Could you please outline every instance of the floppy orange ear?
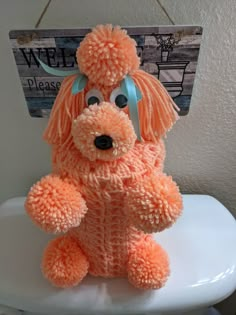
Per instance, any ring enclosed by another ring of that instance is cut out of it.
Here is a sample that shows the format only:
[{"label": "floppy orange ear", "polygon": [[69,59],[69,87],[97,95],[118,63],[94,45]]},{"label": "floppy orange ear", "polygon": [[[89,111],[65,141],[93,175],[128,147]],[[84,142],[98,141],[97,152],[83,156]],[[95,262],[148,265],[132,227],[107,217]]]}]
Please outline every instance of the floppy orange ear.
[{"label": "floppy orange ear", "polygon": [[144,140],[148,141],[152,141],[156,142],[159,138],[165,135],[167,131],[171,129],[171,128],[178,118],[178,115],[176,111],[178,108],[167,91],[158,79],[153,76],[142,70],[137,70],[132,76],[135,83],[140,90],[142,95],[142,99],[138,102],[139,110],[139,115],[141,131],[141,134]]},{"label": "floppy orange ear", "polygon": [[71,130],[72,123],[75,118],[82,112],[84,105],[84,91],[80,92],[75,95],[72,95],[72,86],[76,77],[76,75],[66,77],[63,81],[58,94],[55,100],[50,116],[49,120],[48,125],[44,133],[43,137],[49,144],[54,145],[62,145],[68,143],[72,139]]}]

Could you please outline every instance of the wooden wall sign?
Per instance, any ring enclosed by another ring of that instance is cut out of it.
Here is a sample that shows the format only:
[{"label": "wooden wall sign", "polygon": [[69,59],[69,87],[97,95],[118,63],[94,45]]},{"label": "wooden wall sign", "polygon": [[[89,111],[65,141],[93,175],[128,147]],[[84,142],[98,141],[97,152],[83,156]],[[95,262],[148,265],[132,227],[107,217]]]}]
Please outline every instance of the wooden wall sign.
[{"label": "wooden wall sign", "polygon": [[[40,59],[49,66],[62,70],[67,70],[76,69],[77,65],[75,55],[76,50],[83,38],[91,30],[86,28],[81,29],[45,30],[14,30],[9,33],[11,44],[28,108],[30,115],[34,117],[48,117],[54,101],[60,87],[63,78],[50,75],[43,70],[36,57]],[[194,80],[202,35],[202,28],[198,26],[159,26],[149,27],[123,27],[128,30],[129,35],[135,39],[137,43],[137,51],[141,59],[141,68],[157,77],[162,82],[169,92],[180,109],[180,115],[186,115],[189,110]]]}]

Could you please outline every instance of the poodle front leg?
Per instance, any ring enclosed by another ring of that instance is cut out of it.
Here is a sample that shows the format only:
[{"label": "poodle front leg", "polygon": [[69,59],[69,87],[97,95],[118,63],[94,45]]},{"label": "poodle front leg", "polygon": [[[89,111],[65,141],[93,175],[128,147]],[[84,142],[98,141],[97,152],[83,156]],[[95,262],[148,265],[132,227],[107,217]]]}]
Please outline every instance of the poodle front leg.
[{"label": "poodle front leg", "polygon": [[26,210],[33,222],[46,232],[53,233],[67,232],[71,228],[79,226],[81,221],[88,210],[86,204],[77,187],[70,183],[56,175],[51,174],[44,177],[31,188],[26,200],[25,205]]},{"label": "poodle front leg", "polygon": [[171,177],[160,173],[148,176],[137,182],[131,185],[127,188],[126,199],[126,204],[130,221],[135,227],[147,233],[159,232],[171,226],[177,219],[180,215],[182,210],[182,197],[176,184]]},{"label": "poodle front leg", "polygon": [[160,245],[156,244],[154,240],[150,237],[146,237],[137,244],[131,251],[129,258],[127,267],[128,277],[129,282],[134,286],[141,289],[158,289],[162,287],[166,282],[169,275],[169,262],[168,257],[166,253]]},{"label": "poodle front leg", "polygon": [[78,285],[87,274],[89,267],[89,263],[87,257],[83,253],[79,246],[78,242],[69,235],[64,235],[50,241],[44,252],[42,262],[42,271],[45,277],[54,285],[58,287],[65,288],[72,287]]}]

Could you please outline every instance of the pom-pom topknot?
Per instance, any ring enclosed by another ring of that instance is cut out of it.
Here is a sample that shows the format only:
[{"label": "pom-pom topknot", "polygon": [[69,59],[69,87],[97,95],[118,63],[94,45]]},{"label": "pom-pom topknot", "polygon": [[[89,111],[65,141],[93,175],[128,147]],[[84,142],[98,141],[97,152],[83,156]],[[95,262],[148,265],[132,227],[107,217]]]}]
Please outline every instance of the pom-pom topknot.
[{"label": "pom-pom topknot", "polygon": [[97,84],[108,86],[114,85],[120,82],[127,74],[131,74],[139,68],[140,61],[136,51],[136,42],[127,35],[127,32],[119,27],[113,27],[110,25],[99,25],[90,33],[84,39],[77,51],[77,59],[80,71],[88,76],[89,80]]}]

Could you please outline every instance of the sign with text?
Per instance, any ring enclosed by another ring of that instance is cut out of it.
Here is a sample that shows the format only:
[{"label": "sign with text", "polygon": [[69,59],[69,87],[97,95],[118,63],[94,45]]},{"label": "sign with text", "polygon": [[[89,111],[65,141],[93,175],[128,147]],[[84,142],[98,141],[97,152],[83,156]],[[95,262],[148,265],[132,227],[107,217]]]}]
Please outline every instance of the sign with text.
[{"label": "sign with text", "polygon": [[[39,63],[37,59],[38,58],[51,67],[62,70],[71,70],[77,68],[76,51],[84,37],[91,29],[80,28],[82,29],[49,30],[15,30],[10,32],[9,35],[14,55],[20,78],[30,115],[34,117],[48,117],[56,96],[60,88],[63,78],[54,76],[45,72]],[[129,35],[137,42],[137,52],[140,57],[142,69],[157,77],[164,85],[180,109],[180,115],[186,115],[189,110],[194,80],[200,47],[202,32],[202,28],[198,26],[157,26],[149,27],[125,27]]]}]

